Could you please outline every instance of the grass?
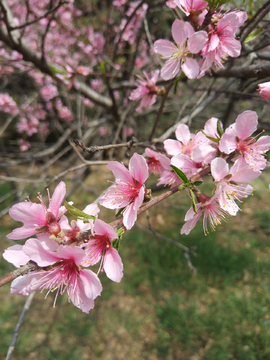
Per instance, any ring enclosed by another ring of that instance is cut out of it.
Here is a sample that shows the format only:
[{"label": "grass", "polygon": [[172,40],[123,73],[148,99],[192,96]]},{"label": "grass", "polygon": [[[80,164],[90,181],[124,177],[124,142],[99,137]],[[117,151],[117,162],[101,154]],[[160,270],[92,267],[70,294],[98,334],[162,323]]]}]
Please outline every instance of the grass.
[{"label": "grass", "polygon": [[[161,204],[150,210],[150,221],[155,230],[188,246],[197,246],[197,256],[190,259],[197,270],[197,277],[192,274],[180,249],[155,237],[135,228],[124,236],[120,249],[120,253],[124,264],[124,277],[120,284],[111,283],[103,273],[100,277],[103,285],[103,295],[95,300],[95,308],[87,315],[68,303],[65,295],[58,298],[56,308],[52,308],[54,294],[50,294],[44,301],[44,294],[36,294],[19,336],[14,355],[14,360],[25,359],[56,360],[77,359],[103,359],[140,359],[161,360],[165,359],[200,360],[227,360],[231,359],[268,360],[270,356],[270,299],[269,278],[270,268],[269,255],[270,251],[269,190],[263,184],[258,183],[259,190],[241,206],[243,210],[238,216],[228,220],[228,224],[222,224],[214,233],[204,236],[201,223],[187,236],[180,236],[179,231],[182,225],[185,212],[189,205],[183,196],[176,195],[168,200],[165,204]],[[5,356],[17,321],[25,301],[24,297],[10,296],[8,286],[0,289],[1,308],[0,323],[0,358]],[[0,272],[2,276],[12,270],[12,266],[2,261],[0,265]],[[143,214],[139,219],[141,224],[147,226],[147,220]],[[11,244],[4,240],[0,246],[2,251]],[[6,217],[4,230],[8,233],[8,227],[12,225]]]}]

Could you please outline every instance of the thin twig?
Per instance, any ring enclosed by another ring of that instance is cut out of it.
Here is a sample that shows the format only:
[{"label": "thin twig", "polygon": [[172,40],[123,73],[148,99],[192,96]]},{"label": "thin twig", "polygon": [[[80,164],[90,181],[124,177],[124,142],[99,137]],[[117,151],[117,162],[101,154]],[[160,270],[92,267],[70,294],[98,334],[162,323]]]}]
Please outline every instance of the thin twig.
[{"label": "thin twig", "polygon": [[85,151],[91,154],[98,151],[106,150],[115,148],[128,147],[128,148],[133,147],[148,147],[149,145],[148,143],[142,142],[138,143],[135,137],[131,137],[133,138],[128,142],[119,144],[112,144],[101,146],[96,146],[86,147],[80,140],[76,139],[74,139],[74,143]]},{"label": "thin twig", "polygon": [[146,0],[142,0],[136,7],[127,20],[127,22],[126,22],[124,27],[120,33],[119,36],[117,44],[115,44],[114,53],[114,58],[116,55],[116,51],[118,48],[118,46],[121,40],[122,36],[126,29],[132,19],[136,14],[137,10],[141,7]]},{"label": "thin twig", "polygon": [[148,139],[149,142],[151,142],[157,127],[159,121],[161,117],[165,104],[166,100],[171,89],[175,82],[174,81],[169,84],[167,89],[166,90],[165,94],[163,95],[159,110],[158,111],[156,119],[150,135]]},{"label": "thin twig", "polygon": [[42,180],[34,179],[30,180],[32,179],[27,179],[14,177],[2,176],[0,174],[0,180],[9,181],[23,183],[34,184],[41,183],[45,180],[44,179]]},{"label": "thin twig", "polygon": [[151,38],[151,34],[150,33],[148,24],[146,15],[145,13],[143,19],[144,23],[144,27],[147,38],[148,41],[153,53],[155,54],[158,61],[161,67],[162,65],[163,67],[163,62],[160,57],[154,50],[154,46],[153,42]]},{"label": "thin twig", "polygon": [[197,273],[196,269],[192,264],[191,260],[190,259],[190,254],[194,255],[192,256],[196,256],[196,255],[195,251],[196,247],[193,247],[189,248],[178,242],[159,233],[155,231],[152,227],[149,229],[143,226],[137,222],[136,225],[138,228],[150,234],[152,234],[156,237],[160,239],[170,243],[184,250],[184,255],[187,261],[187,263],[190,269],[195,276]]},{"label": "thin twig", "polygon": [[22,29],[35,23],[39,21],[44,18],[45,18],[50,14],[55,12],[63,5],[69,3],[66,1],[60,1],[57,6],[49,10],[43,15],[39,17],[34,20],[30,21],[18,26],[8,28],[10,29],[10,31],[21,29]]},{"label": "thin twig", "polygon": [[15,348],[16,343],[19,333],[21,327],[25,316],[30,307],[35,294],[35,291],[28,296],[28,297],[26,301],[21,314],[18,322],[15,329],[11,343],[10,348],[9,346],[8,352],[6,358],[6,360],[10,360],[12,358],[13,352]]},{"label": "thin twig", "polygon": [[67,174],[67,173],[78,170],[91,165],[106,165],[109,163],[106,161],[88,161],[84,163],[73,167],[68,169],[64,171],[63,171],[50,180],[48,184],[46,185],[48,186],[60,178],[61,178]]}]

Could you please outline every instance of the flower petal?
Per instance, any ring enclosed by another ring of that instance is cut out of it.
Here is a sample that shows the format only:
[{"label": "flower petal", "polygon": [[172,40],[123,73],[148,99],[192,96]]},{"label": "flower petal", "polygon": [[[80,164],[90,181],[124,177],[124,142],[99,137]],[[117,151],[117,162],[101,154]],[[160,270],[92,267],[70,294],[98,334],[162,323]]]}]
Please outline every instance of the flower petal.
[{"label": "flower petal", "polygon": [[236,118],[235,125],[235,129],[237,136],[241,139],[246,139],[246,138],[251,136],[257,129],[258,123],[258,116],[256,112],[254,111],[247,110],[242,113]]},{"label": "flower petal", "polygon": [[24,246],[23,247],[23,251],[29,256],[31,260],[35,261],[38,265],[42,267],[51,265],[60,260],[60,258],[57,254],[43,248],[41,242],[36,239],[32,238],[28,240],[27,240]]},{"label": "flower petal", "polygon": [[30,259],[23,251],[22,248],[24,246],[20,245],[13,245],[4,251],[3,255],[2,255],[5,260],[13,264],[14,266],[19,267],[26,264]]},{"label": "flower petal", "polygon": [[182,66],[182,70],[189,79],[194,79],[198,76],[200,68],[198,62],[194,59],[190,58],[186,58],[186,60]]},{"label": "flower petal", "polygon": [[104,261],[104,269],[108,278],[115,282],[119,283],[121,280],[123,276],[123,264],[120,256],[117,250],[113,248],[109,248],[106,253]]},{"label": "flower petal", "polygon": [[129,172],[127,168],[122,164],[116,161],[112,161],[108,163],[107,166],[113,173],[116,179],[117,180],[121,180],[131,184],[133,183],[132,177]]},{"label": "flower petal", "polygon": [[177,58],[173,58],[166,61],[161,70],[161,75],[162,79],[167,80],[169,80],[173,78],[179,73],[180,69],[180,62]]},{"label": "flower petal", "polygon": [[195,33],[189,38],[188,43],[188,48],[191,53],[196,54],[202,50],[204,46],[208,39],[208,36],[206,32],[202,30]]},{"label": "flower petal", "polygon": [[54,191],[54,192],[50,201],[49,207],[51,211],[52,211],[56,218],[58,217],[59,209],[65,196],[66,192],[66,185],[62,180],[57,186]]},{"label": "flower petal", "polygon": [[219,181],[225,177],[229,172],[229,166],[227,162],[222,158],[215,158],[215,159],[211,161],[211,173],[215,181]]},{"label": "flower petal", "polygon": [[172,27],[172,34],[174,41],[178,44],[176,45],[182,46],[187,38],[191,36],[195,31],[191,25],[187,22],[182,21],[178,19],[177,19],[173,22]]},{"label": "flower petal", "polygon": [[171,42],[167,40],[160,39],[160,40],[155,41],[154,46],[154,52],[159,54],[166,58],[170,57],[171,56],[177,51],[177,47]]},{"label": "flower petal", "polygon": [[149,175],[148,170],[148,166],[146,161],[144,157],[143,156],[136,153],[134,153],[134,154],[131,158],[129,164],[129,170],[132,177],[142,185],[147,179]]},{"label": "flower petal", "polygon": [[117,239],[118,237],[117,233],[114,230],[111,226],[107,224],[103,221],[99,219],[96,219],[94,225],[94,233],[98,235],[106,235],[111,239]]}]

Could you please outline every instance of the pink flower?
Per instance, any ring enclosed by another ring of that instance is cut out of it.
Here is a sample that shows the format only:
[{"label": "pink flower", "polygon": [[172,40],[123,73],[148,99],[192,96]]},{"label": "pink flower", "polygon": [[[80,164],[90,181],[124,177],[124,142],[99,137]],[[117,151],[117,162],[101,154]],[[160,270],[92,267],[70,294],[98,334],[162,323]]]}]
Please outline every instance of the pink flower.
[{"label": "pink flower", "polygon": [[183,226],[181,230],[181,234],[186,234],[187,236],[195,226],[200,217],[203,215],[203,227],[205,235],[209,234],[208,233],[207,224],[210,223],[211,230],[214,231],[217,225],[221,224],[221,220],[226,218],[229,214],[225,210],[221,209],[217,201],[217,195],[210,198],[204,194],[201,193],[198,199],[200,202],[196,206],[197,212],[196,214],[192,207],[191,207],[186,214],[185,219],[186,223]]},{"label": "pink flower", "polygon": [[101,199],[99,200],[100,204],[110,209],[123,209],[123,223],[127,230],[132,228],[137,218],[137,212],[144,200],[145,188],[144,183],[148,177],[148,167],[145,159],[139,154],[135,153],[131,158],[129,164],[129,170],[123,165],[115,161],[110,162],[107,166],[114,174],[116,179],[115,183],[116,185],[111,187]]},{"label": "pink flower", "polygon": [[59,99],[57,99],[56,102],[56,107],[58,111],[59,117],[69,122],[70,122],[74,119],[73,118],[72,114],[69,108],[63,105],[62,101]]},{"label": "pink flower", "polygon": [[252,193],[253,189],[251,185],[238,184],[238,182],[243,182],[247,183],[257,178],[262,173],[259,171],[255,172],[249,167],[243,158],[238,158],[229,171],[229,166],[227,162],[222,158],[215,158],[211,163],[211,172],[214,179],[216,183],[216,192],[218,195],[218,200],[221,207],[225,210],[231,215],[236,215],[239,208],[235,201],[240,199],[245,198]]},{"label": "pink flower", "polygon": [[99,132],[102,137],[106,135],[107,133],[107,129],[105,127],[101,126],[100,128],[99,126]]},{"label": "pink flower", "polygon": [[191,156],[192,151],[194,150],[205,137],[201,132],[200,132],[195,135],[196,134],[191,134],[188,126],[184,124],[180,124],[177,128],[175,133],[177,140],[169,139],[165,140],[164,143],[164,147],[166,151],[169,155],[177,155],[181,153],[186,155]]},{"label": "pink flower", "polygon": [[187,22],[176,19],[172,26],[172,35],[176,45],[167,40],[157,40],[154,44],[154,51],[162,55],[163,58],[167,60],[161,70],[161,76],[165,81],[173,78],[182,70],[189,79],[195,79],[199,73],[199,66],[196,60],[192,58],[193,54],[198,54],[204,46],[208,38],[207,32],[203,31],[195,32],[192,26]]},{"label": "pink flower", "polygon": [[10,95],[6,93],[2,93],[1,95],[0,93],[0,110],[7,113],[13,114],[18,110],[17,105]]},{"label": "pink flower", "polygon": [[122,130],[122,134],[126,137],[129,137],[133,135],[134,133],[134,129],[132,127],[128,127],[124,126]]},{"label": "pink flower", "polygon": [[92,80],[91,81],[91,86],[93,89],[94,90],[99,92],[103,92],[104,90],[104,85],[102,80],[100,79],[94,79]]},{"label": "pink flower", "polygon": [[222,136],[219,145],[219,150],[225,153],[229,154],[235,151],[237,155],[239,155],[243,157],[248,165],[255,171],[263,170],[266,166],[267,162],[263,155],[270,149],[270,136],[262,136],[256,142],[256,137],[250,137],[257,129],[258,122],[258,118],[257,113],[253,111],[247,110],[238,116],[235,122],[227,128],[225,132]]},{"label": "pink flower", "polygon": [[39,128],[39,132],[45,135],[47,135],[49,131],[48,129],[49,125],[49,122],[45,121],[47,122],[44,122],[40,123]]},{"label": "pink flower", "polygon": [[180,154],[172,157],[171,161],[171,165],[175,166],[183,172],[184,172],[187,177],[190,178],[194,175],[198,173],[198,171],[202,169],[203,168],[199,165],[201,164],[196,164],[190,157],[184,154]]},{"label": "pink flower", "polygon": [[231,12],[224,15],[222,14],[216,14],[212,17],[215,21],[208,26],[209,39],[205,46],[202,50],[202,54],[204,57],[200,64],[201,68],[200,73],[198,77],[204,76],[206,70],[210,68],[214,62],[217,67],[223,67],[222,63],[223,59],[227,59],[228,56],[235,57],[239,57],[241,50],[241,43],[235,39],[235,34],[237,29],[244,23],[247,18],[247,14],[244,12]]},{"label": "pink flower", "polygon": [[92,68],[84,66],[79,66],[77,69],[77,73],[81,74],[85,76],[90,75],[88,74],[92,72]]},{"label": "pink flower", "polygon": [[140,113],[141,113],[143,109],[147,109],[153,105],[156,101],[157,94],[159,90],[159,89],[156,85],[157,80],[159,75],[159,70],[157,70],[151,73],[152,76],[150,80],[145,70],[143,73],[147,81],[140,77],[139,81],[140,85],[134,90],[133,91],[129,97],[130,100],[136,101],[140,99],[142,99],[140,106],[135,110]]},{"label": "pink flower", "polygon": [[19,139],[20,149],[22,151],[27,151],[31,146],[31,144],[23,139]]},{"label": "pink flower", "polygon": [[170,166],[171,164],[171,159],[166,156],[167,155],[161,154],[159,156],[159,160],[163,168],[159,181],[157,184],[157,186],[161,185],[174,187],[175,186],[182,184],[182,182],[175,172],[174,172]]},{"label": "pink flower", "polygon": [[58,95],[58,90],[56,86],[51,84],[47,85],[43,86],[40,91],[41,95],[45,101],[49,101],[50,100]]},{"label": "pink flower", "polygon": [[[206,135],[199,140],[201,140],[198,144],[198,146],[194,147],[192,151],[191,157],[196,163],[200,163],[204,165],[206,165],[210,164],[212,160],[216,157],[217,152],[219,151],[218,146],[218,144],[220,137],[217,130],[218,119],[213,117],[206,122],[203,130],[203,134]],[[217,142],[211,140],[207,138],[207,136],[217,140]],[[221,128],[222,128],[222,124],[220,123],[221,124]]]},{"label": "pink flower", "polygon": [[121,259],[117,250],[112,247],[112,239],[118,239],[118,235],[111,226],[102,221],[97,219],[94,224],[93,234],[87,244],[85,250],[87,255],[83,263],[85,267],[86,266],[93,265],[100,261],[101,261],[98,273],[99,272],[104,270],[108,278],[116,282],[120,282],[123,276],[123,265]]},{"label": "pink flower", "polygon": [[[80,233],[93,228],[94,221],[90,218],[87,223],[85,220],[78,219],[77,221],[73,220],[71,222],[69,226],[68,220],[65,216],[64,219],[61,223],[61,228],[63,233],[64,233],[66,240],[72,240],[77,241],[80,235]],[[98,205],[93,203],[86,206],[82,211],[87,214],[93,216],[97,218],[100,211]]]},{"label": "pink flower", "polygon": [[82,248],[59,245],[53,240],[49,239],[56,244],[54,250],[44,248],[43,244],[38,240],[33,238],[26,241],[22,249],[25,254],[40,267],[44,267],[47,269],[32,272],[27,275],[21,276],[12,282],[11,287],[11,294],[18,294],[27,295],[31,292],[39,290],[48,290],[45,299],[50,292],[56,291],[54,307],[58,296],[58,295],[67,292],[69,300],[73,302],[76,307],[80,308],[83,312],[88,313],[94,306],[94,299],[101,294],[102,288],[100,281],[95,273],[90,270],[81,269],[86,253]]},{"label": "pink flower", "polygon": [[66,186],[64,182],[60,182],[57,186],[50,200],[50,195],[49,197],[49,207],[47,208],[44,203],[41,195],[39,195],[40,204],[29,202],[21,202],[12,206],[9,212],[10,215],[14,220],[23,222],[24,225],[21,227],[13,230],[7,237],[14,240],[23,239],[38,233],[46,232],[57,235],[61,229],[59,223],[61,217],[65,211],[64,208],[59,208],[64,198],[66,191]]},{"label": "pink flower", "polygon": [[260,91],[260,95],[266,100],[270,100],[270,82],[266,82],[264,83],[258,84],[259,89],[257,90]]},{"label": "pink flower", "polygon": [[149,171],[151,173],[157,174],[161,174],[164,169],[161,163],[160,162],[160,158],[159,160],[161,154],[155,151],[150,149],[151,148],[146,148],[145,150],[147,157],[146,161],[148,165]]}]

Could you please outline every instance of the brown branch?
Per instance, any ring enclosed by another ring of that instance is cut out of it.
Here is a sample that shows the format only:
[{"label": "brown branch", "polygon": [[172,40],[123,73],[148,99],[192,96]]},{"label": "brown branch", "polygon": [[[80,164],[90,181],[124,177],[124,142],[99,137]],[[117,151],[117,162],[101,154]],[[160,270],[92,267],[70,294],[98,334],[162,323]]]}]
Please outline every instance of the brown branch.
[{"label": "brown branch", "polygon": [[175,82],[174,81],[169,84],[167,89],[166,90],[165,94],[163,95],[159,110],[158,111],[155,122],[150,135],[148,139],[149,142],[151,142],[157,127],[159,121],[161,117],[165,104],[166,101],[169,93],[171,89]]},{"label": "brown branch", "polygon": [[0,162],[0,167],[13,166],[15,166],[35,159],[39,159],[44,157],[55,153],[63,144],[69,137],[71,134],[73,130],[72,128],[68,128],[62,135],[55,144],[48,148],[39,152],[26,157],[24,159],[7,161],[5,162]]},{"label": "brown branch", "polygon": [[252,65],[248,67],[237,67],[230,69],[220,70],[216,72],[212,72],[212,76],[215,77],[222,77],[229,78],[231,77],[244,79],[255,78],[261,79],[270,76],[270,66],[269,64],[265,65],[260,64],[258,65]]},{"label": "brown branch", "polygon": [[16,269],[11,273],[0,279],[0,287],[9,282],[12,281],[19,276],[27,274],[28,272],[37,270],[38,268],[37,264],[31,261],[30,260],[27,264],[17,269]]},{"label": "brown branch", "polygon": [[118,144],[113,144],[101,146],[96,146],[86,147],[80,140],[76,139],[74,139],[74,143],[78,146],[82,148],[82,150],[91,154],[95,152],[100,151],[116,148],[127,147],[129,148],[134,147],[141,147],[145,148],[149,146],[149,144],[148,143],[140,142],[141,143],[137,142],[137,141],[135,137],[131,137],[133,138],[129,142]]}]

